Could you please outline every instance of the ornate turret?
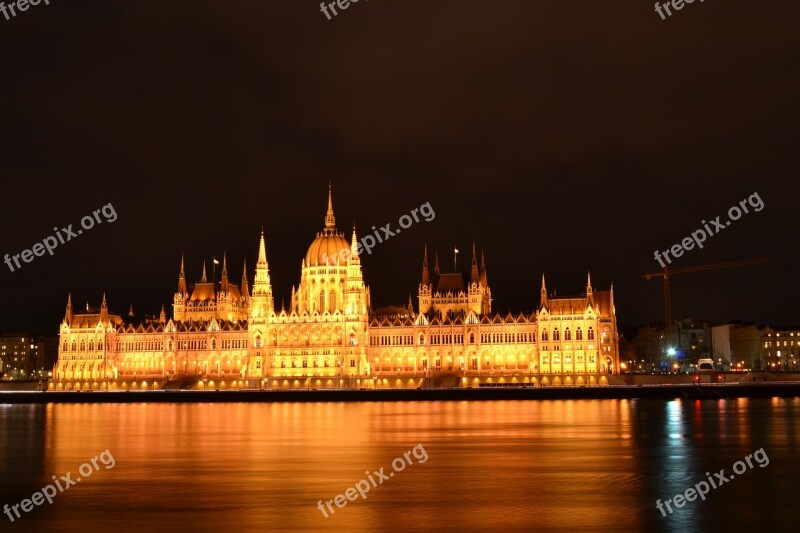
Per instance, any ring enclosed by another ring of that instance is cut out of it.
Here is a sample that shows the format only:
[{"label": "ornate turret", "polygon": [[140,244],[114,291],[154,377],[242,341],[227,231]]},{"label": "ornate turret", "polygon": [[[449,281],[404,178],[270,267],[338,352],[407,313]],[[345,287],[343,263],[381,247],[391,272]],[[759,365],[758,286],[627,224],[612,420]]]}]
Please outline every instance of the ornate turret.
[{"label": "ornate turret", "polygon": [[476,284],[479,283],[479,274],[477,256],[476,251],[476,247],[473,239],[472,248],[472,255],[471,268],[470,283]]},{"label": "ornate turret", "polygon": [[488,287],[488,280],[485,261],[484,251],[482,249],[481,254],[481,258],[480,277],[480,281],[482,285]]},{"label": "ornate turret", "polygon": [[542,282],[540,294],[540,307],[546,307],[548,304],[548,299],[544,272],[542,275]]},{"label": "ornate turret", "polygon": [[68,301],[66,306],[66,310],[64,320],[64,322],[68,325],[72,324],[73,318],[73,314],[71,296],[71,292],[68,295]]},{"label": "ornate turret", "polygon": [[431,281],[430,280],[430,274],[428,264],[428,259],[427,244],[425,244],[424,247],[423,264],[421,285],[430,285]]},{"label": "ornate turret", "polygon": [[249,300],[250,296],[250,291],[247,278],[247,274],[246,259],[244,261],[241,288],[241,294],[243,299]]},{"label": "ornate turret", "polygon": [[181,264],[178,283],[178,287],[177,292],[180,294],[187,294],[187,288],[185,276],[184,263],[184,256],[182,252],[181,257]]},{"label": "ornate turret", "polygon": [[100,320],[104,322],[108,321],[108,313],[106,296],[105,291],[103,294],[101,306],[100,316]]},{"label": "ornate turret", "polygon": [[254,281],[252,297],[253,305],[253,316],[264,317],[274,310],[273,298],[266,252],[266,248],[264,234],[262,228],[259,244],[259,250]]},{"label": "ornate turret", "polygon": [[227,292],[229,283],[227,267],[226,250],[223,255],[223,264],[222,268],[221,281],[220,290],[223,292]]}]

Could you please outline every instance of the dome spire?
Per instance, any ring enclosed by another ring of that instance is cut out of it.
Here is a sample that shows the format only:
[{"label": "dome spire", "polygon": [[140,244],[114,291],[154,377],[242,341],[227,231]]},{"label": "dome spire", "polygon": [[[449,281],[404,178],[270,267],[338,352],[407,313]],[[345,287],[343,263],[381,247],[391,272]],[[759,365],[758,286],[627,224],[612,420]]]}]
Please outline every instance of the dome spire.
[{"label": "dome spire", "polygon": [[325,218],[325,230],[335,230],[335,218],[332,203],[332,185],[329,180],[328,202],[328,206],[327,211]]}]

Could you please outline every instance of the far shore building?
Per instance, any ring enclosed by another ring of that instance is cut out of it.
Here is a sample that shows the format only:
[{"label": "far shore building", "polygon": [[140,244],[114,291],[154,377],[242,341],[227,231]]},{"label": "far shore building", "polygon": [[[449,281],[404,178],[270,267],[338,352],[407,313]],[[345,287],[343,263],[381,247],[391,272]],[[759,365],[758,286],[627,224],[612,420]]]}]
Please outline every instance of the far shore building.
[{"label": "far shore building", "polygon": [[619,371],[618,337],[613,288],[596,291],[588,275],[584,292],[574,296],[549,295],[543,275],[536,311],[501,314],[492,310],[493,301],[483,252],[479,260],[474,244],[470,273],[441,272],[436,256],[432,268],[425,248],[416,309],[411,305],[372,309],[370,288],[364,282],[355,228],[349,242],[336,227],[330,189],[324,224],[302,260],[299,285],[293,287],[289,308],[275,307],[263,231],[258,244],[258,256],[251,288],[245,266],[239,286],[231,281],[224,256],[220,283],[207,279],[204,265],[201,281],[189,287],[182,260],[170,318],[163,307],[159,316],[139,319],[111,313],[104,294],[99,310],[74,311],[70,295],[60,330],[59,353],[49,388],[60,390],[186,389],[385,388],[511,386],[606,385]]}]

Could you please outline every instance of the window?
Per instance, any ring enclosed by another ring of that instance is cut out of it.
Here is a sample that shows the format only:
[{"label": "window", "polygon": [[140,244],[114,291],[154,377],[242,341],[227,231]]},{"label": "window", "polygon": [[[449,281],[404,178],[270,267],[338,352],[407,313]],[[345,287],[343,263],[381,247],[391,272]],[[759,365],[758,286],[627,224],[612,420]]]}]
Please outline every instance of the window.
[{"label": "window", "polygon": [[578,327],[576,331],[576,340],[583,340],[583,336],[582,331],[580,327]]},{"label": "window", "polygon": [[566,341],[570,341],[571,339],[571,333],[569,329],[570,328],[565,328],[564,337],[565,337],[564,340]]},{"label": "window", "polygon": [[354,359],[350,359],[350,366],[351,368],[357,366],[355,365],[355,361]]},{"label": "window", "polygon": [[541,340],[544,341],[548,341],[548,334],[546,330],[543,330],[541,334]]},{"label": "window", "polygon": [[588,340],[594,340],[594,331],[592,327],[589,327],[587,334]]},{"label": "window", "polygon": [[475,338],[474,333],[470,333],[469,336],[469,342],[470,344],[474,344],[475,342]]},{"label": "window", "polygon": [[553,335],[553,340],[555,341],[559,341],[560,339],[560,334],[557,328],[554,328]]},{"label": "window", "polygon": [[258,334],[255,338],[255,342],[254,344],[256,348],[259,348],[263,346],[263,341],[261,336],[259,335]]}]

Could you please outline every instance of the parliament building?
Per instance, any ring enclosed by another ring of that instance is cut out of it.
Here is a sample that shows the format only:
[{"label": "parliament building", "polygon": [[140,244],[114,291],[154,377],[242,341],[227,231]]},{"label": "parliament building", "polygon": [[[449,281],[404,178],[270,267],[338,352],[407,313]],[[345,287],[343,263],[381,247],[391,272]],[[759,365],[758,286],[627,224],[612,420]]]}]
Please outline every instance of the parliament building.
[{"label": "parliament building", "polygon": [[425,247],[416,310],[410,300],[407,305],[372,308],[370,289],[364,282],[355,228],[350,243],[336,227],[330,189],[324,225],[303,257],[299,286],[293,287],[289,308],[275,308],[264,234],[260,238],[254,277],[250,287],[245,264],[240,285],[230,281],[226,256],[222,260],[221,281],[207,280],[205,264],[200,282],[188,285],[182,258],[171,318],[162,307],[159,317],[125,317],[109,312],[105,295],[99,308],[76,311],[69,296],[60,331],[58,360],[49,387],[53,390],[88,390],[350,388],[362,389],[452,387],[608,385],[608,375],[619,373],[618,338],[613,285],[607,291],[595,290],[587,274],[585,292],[575,297],[549,294],[542,275],[539,305],[533,313],[503,314],[492,311],[492,295],[482,252],[479,260],[473,244],[470,273],[441,272],[436,255],[431,268]]}]

